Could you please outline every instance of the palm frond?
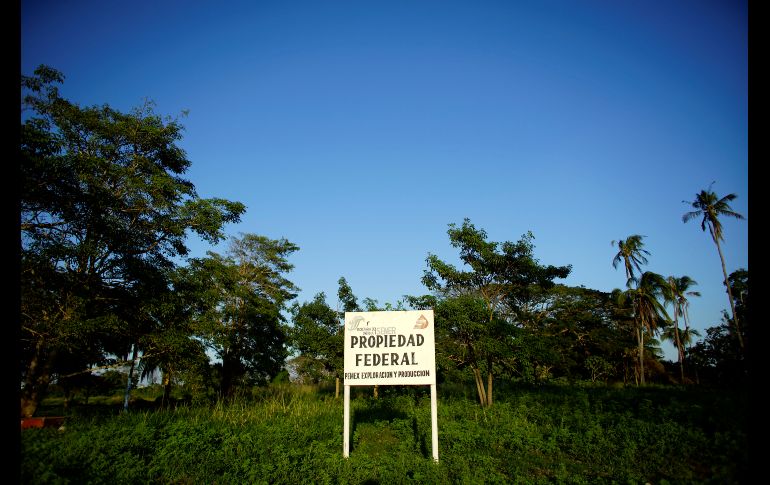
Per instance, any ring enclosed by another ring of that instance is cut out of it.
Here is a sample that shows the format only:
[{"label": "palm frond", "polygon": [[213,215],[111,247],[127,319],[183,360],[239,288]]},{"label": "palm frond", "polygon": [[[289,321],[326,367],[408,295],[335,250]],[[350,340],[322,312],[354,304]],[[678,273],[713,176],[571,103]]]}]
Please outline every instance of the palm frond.
[{"label": "palm frond", "polygon": [[[682,217],[683,223],[687,223],[691,219],[699,217],[702,213],[702,211],[691,211],[693,212],[688,212],[683,215]],[[687,201],[682,201],[685,202]]]}]

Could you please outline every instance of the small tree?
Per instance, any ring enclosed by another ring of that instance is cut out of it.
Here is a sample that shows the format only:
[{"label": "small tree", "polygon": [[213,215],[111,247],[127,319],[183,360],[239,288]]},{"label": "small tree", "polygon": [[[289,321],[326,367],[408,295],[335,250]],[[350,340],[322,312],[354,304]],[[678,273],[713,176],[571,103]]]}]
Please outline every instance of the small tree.
[{"label": "small tree", "polygon": [[290,346],[299,353],[301,358],[298,362],[302,368],[312,372],[312,378],[317,381],[329,377],[340,378],[344,367],[344,339],[343,327],[339,324],[338,313],[326,304],[325,295],[323,292],[316,294],[312,301],[301,304],[295,303],[292,307],[291,312],[293,325],[289,333]]},{"label": "small tree", "polygon": [[594,382],[601,378],[605,379],[613,372],[613,368],[612,364],[606,361],[602,356],[592,355],[585,359],[585,367],[589,372],[591,381]]},{"label": "small tree", "polygon": [[486,369],[487,359],[486,354],[492,351],[491,346],[492,335],[489,324],[486,302],[480,298],[469,295],[460,295],[441,299],[435,306],[436,355],[437,365],[445,368],[470,369],[473,375],[480,404],[486,407],[490,401],[481,376],[482,370],[488,370],[490,374],[492,369]]}]

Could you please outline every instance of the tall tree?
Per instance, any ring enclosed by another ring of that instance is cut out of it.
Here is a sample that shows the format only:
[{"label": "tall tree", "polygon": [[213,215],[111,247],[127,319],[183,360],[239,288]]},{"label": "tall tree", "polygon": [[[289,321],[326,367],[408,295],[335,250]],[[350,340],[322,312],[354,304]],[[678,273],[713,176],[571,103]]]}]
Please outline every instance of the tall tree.
[{"label": "tall tree", "polygon": [[[500,335],[507,333],[500,323],[512,324],[520,312],[520,307],[536,288],[551,288],[555,278],[566,278],[572,270],[570,266],[541,265],[533,256],[532,232],[526,234],[516,243],[507,241],[502,243],[487,241],[487,233],[482,229],[478,229],[466,218],[461,226],[451,223],[447,232],[452,246],[459,249],[461,262],[469,267],[469,271],[463,271],[431,254],[426,258],[427,266],[422,281],[427,288],[443,296],[454,296],[467,295],[481,299],[486,306],[486,336],[496,338],[482,338],[469,344],[469,350],[475,357],[471,365],[482,405],[489,406],[492,402],[492,387],[493,365],[498,356]],[[485,364],[487,375],[486,392],[480,368],[481,363]]]},{"label": "tall tree", "polygon": [[625,239],[611,241],[611,246],[617,246],[618,251],[613,258],[612,264],[615,269],[623,261],[626,278],[626,293],[616,293],[616,297],[620,298],[622,308],[630,311],[635,324],[634,331],[637,343],[637,362],[639,369],[640,380],[644,384],[644,341],[643,330],[640,326],[639,313],[637,306],[637,298],[631,295],[636,285],[638,288],[639,280],[635,275],[634,269],[641,274],[641,264],[648,264],[646,256],[650,254],[644,247],[643,236],[637,234],[629,236]]},{"label": "tall tree", "polygon": [[202,338],[221,361],[220,368],[220,392],[222,397],[231,398],[241,388],[250,385],[264,383],[279,372],[287,355],[285,319],[282,313],[289,301],[295,297],[298,288],[283,275],[294,268],[288,261],[288,256],[300,248],[285,239],[275,240],[252,234],[243,234],[231,239],[229,248],[225,256],[210,251],[207,257],[192,261],[199,273],[203,285],[209,288],[207,311],[202,318]]},{"label": "tall tree", "polygon": [[187,256],[186,236],[191,232],[214,244],[224,237],[222,230],[225,223],[238,222],[245,209],[243,204],[222,199],[201,199],[192,183],[182,177],[191,164],[178,144],[183,129],[178,120],[157,116],[150,101],[126,114],[105,105],[84,108],[61,97],[58,88],[65,78],[59,71],[42,65],[30,76],[21,76],[22,112],[19,163],[20,186],[21,304],[21,415],[33,415],[48,385],[60,355],[81,353],[83,345],[116,355],[125,354],[130,345],[138,346],[151,319],[143,297],[162,285],[165,271],[174,266],[174,258]]},{"label": "tall tree", "polygon": [[636,331],[641,384],[645,385],[644,356],[644,337],[646,332],[653,339],[659,328],[664,326],[668,319],[668,315],[662,302],[665,298],[667,285],[665,279],[657,273],[647,271],[642,273],[635,288],[631,288],[619,294],[622,305],[626,299],[633,303]]},{"label": "tall tree", "polygon": [[685,349],[678,326],[679,318],[681,315],[685,323],[685,332],[689,332],[689,323],[688,312],[689,302],[688,297],[701,295],[698,291],[690,290],[691,287],[698,283],[687,275],[680,277],[669,276],[666,280],[667,286],[666,298],[667,302],[671,304],[673,309],[673,316],[674,330],[670,333],[677,348],[680,371],[680,382],[684,383],[685,379],[684,372]]},{"label": "tall tree", "polygon": [[723,253],[721,248],[720,241],[724,241],[722,224],[719,218],[724,217],[730,217],[742,220],[746,218],[732,209],[730,203],[738,197],[732,193],[720,198],[711,188],[714,182],[707,189],[699,191],[692,202],[682,201],[691,205],[694,210],[686,213],[681,217],[684,223],[694,218],[702,217],[701,227],[704,232],[708,228],[719,254],[724,280],[732,313],[732,321],[741,350],[745,348],[743,337],[735,307],[735,303],[728,277]]}]

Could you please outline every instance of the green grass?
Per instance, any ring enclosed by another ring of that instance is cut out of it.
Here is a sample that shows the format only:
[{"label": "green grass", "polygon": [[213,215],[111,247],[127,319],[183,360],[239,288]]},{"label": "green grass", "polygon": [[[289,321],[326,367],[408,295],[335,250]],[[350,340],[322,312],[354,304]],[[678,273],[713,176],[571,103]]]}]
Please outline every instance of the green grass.
[{"label": "green grass", "polygon": [[396,483],[566,483],[583,484],[744,483],[748,477],[747,399],[744,393],[691,388],[513,387],[498,392],[494,406],[484,409],[461,393],[439,393],[439,464],[432,459],[429,393],[413,388],[380,388],[380,398],[371,398],[371,388],[356,388],[351,403],[351,457],[342,458],[343,402],[326,391],[284,385],[258,390],[252,399],[203,407],[186,405],[170,410],[135,409],[127,414],[119,413],[121,404],[88,404],[100,410],[72,408],[65,430],[29,428],[21,433],[21,483],[197,484],[202,483],[349,483],[353,484]]}]

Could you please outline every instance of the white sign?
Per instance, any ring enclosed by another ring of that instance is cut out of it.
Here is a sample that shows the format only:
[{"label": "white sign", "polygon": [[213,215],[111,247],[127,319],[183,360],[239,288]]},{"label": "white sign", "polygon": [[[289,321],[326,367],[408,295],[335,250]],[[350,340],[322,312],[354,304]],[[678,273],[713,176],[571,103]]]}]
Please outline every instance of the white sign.
[{"label": "white sign", "polygon": [[344,378],[346,386],[367,385],[436,385],[435,360],[434,316],[432,310],[412,311],[345,312],[344,360]]},{"label": "white sign", "polygon": [[343,457],[348,458],[350,447],[350,387],[376,385],[431,385],[431,402],[432,452],[434,461],[438,462],[437,392],[436,388],[434,320],[433,310],[412,311],[345,312],[344,357],[343,451]]}]

